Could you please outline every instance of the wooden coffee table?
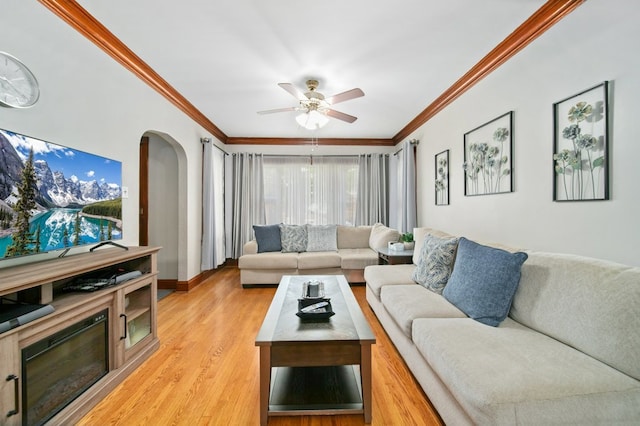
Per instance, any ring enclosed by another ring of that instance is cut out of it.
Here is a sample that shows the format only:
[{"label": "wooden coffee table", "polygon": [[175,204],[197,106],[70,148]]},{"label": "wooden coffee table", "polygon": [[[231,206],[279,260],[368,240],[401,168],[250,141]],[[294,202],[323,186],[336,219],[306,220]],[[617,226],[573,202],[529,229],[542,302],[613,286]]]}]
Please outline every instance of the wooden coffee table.
[{"label": "wooden coffee table", "polygon": [[[375,338],[344,276],[338,275],[323,276],[283,276],[254,344],[260,348],[260,424],[266,425],[270,416],[320,414],[346,414],[363,413],[366,424],[371,422],[371,345],[375,343]],[[324,282],[325,296],[329,298],[335,315],[323,322],[306,322],[296,316],[304,282],[314,279]]]}]

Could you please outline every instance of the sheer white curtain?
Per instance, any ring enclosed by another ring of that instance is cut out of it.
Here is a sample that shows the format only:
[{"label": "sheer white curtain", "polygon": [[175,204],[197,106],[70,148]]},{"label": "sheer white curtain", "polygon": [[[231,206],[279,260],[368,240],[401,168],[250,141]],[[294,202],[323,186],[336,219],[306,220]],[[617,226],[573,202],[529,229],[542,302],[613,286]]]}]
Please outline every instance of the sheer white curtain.
[{"label": "sheer white curtain", "polygon": [[267,156],[263,158],[265,219],[267,224],[281,223],[292,224],[305,224],[307,220],[307,208],[311,202],[311,194],[308,190],[311,179],[311,166],[309,157],[285,156]]},{"label": "sheer white curtain", "polygon": [[356,203],[358,191],[358,158],[354,156],[339,157],[323,156],[325,157],[313,157],[312,173],[312,199],[309,223],[314,224],[334,224],[351,225],[355,224],[356,210]]},{"label": "sheer white curtain", "polygon": [[310,157],[302,156],[264,156],[264,176],[266,223],[311,224],[354,224],[358,177],[358,156],[337,157],[327,156]]},{"label": "sheer white curtain", "polygon": [[203,207],[202,226],[201,270],[208,270],[213,269],[225,262],[226,258],[225,245],[224,184],[225,170],[224,166],[225,156],[221,150],[213,146],[211,142],[203,143],[204,150],[203,157],[203,186],[202,203]]},{"label": "sheer white curtain", "polygon": [[387,154],[375,154],[359,155],[359,177],[356,220],[355,225],[370,225],[378,222],[387,224],[389,219],[389,205],[388,201],[389,187],[389,163]]},{"label": "sheer white curtain", "polygon": [[230,165],[227,169],[227,177],[231,190],[227,192],[228,211],[226,228],[231,236],[230,250],[229,254],[234,258],[238,258],[242,253],[243,245],[253,238],[253,224],[265,224],[265,214],[263,190],[263,154],[241,153],[232,154]]}]

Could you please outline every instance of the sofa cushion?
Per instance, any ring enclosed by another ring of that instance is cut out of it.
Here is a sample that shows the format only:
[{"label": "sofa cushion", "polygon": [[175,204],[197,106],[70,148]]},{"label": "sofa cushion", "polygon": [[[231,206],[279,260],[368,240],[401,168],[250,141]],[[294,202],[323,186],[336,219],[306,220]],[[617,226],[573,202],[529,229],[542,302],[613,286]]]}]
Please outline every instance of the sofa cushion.
[{"label": "sofa cushion", "polygon": [[331,251],[337,251],[337,234],[336,225],[314,225],[306,224],[307,238],[306,252]]},{"label": "sofa cushion", "polygon": [[397,230],[388,227],[380,223],[375,223],[372,228],[369,240],[369,247],[375,250],[381,248],[387,248],[389,242],[395,242],[399,240],[400,234]]},{"label": "sofa cushion", "polygon": [[412,324],[414,319],[419,318],[466,318],[466,315],[443,297],[416,284],[411,284],[407,285],[391,285],[383,286],[380,291],[380,300],[390,315],[406,335],[410,338],[412,337]]},{"label": "sofa cushion", "polygon": [[255,237],[258,246],[257,253],[280,251],[282,250],[281,243],[281,236],[280,227],[277,223],[273,225],[253,225]]},{"label": "sofa cushion", "polygon": [[495,425],[554,424],[633,424],[640,415],[640,383],[618,371],[552,338],[525,327],[508,318],[497,327],[488,327],[470,319],[432,319],[420,318],[413,321],[412,334],[416,347],[470,417],[477,424]]},{"label": "sofa cushion", "polygon": [[378,261],[378,253],[368,247],[366,248],[338,249],[338,252],[341,258],[341,269],[363,269],[370,265],[377,265]]},{"label": "sofa cushion", "polygon": [[507,316],[520,279],[521,266],[527,258],[527,254],[522,252],[510,253],[504,250],[482,245],[461,237],[452,274],[443,292],[445,297],[470,317],[482,323],[492,326],[496,326]]},{"label": "sofa cushion", "polygon": [[305,252],[307,245],[307,235],[306,226],[302,225],[294,225],[280,224],[282,252]]},{"label": "sofa cushion", "polygon": [[509,316],[517,321],[536,329],[578,349],[640,380],[640,268],[623,265],[608,261],[567,254],[531,252],[529,258],[522,268],[522,275]]},{"label": "sofa cushion", "polygon": [[429,234],[426,237],[421,249],[420,257],[412,278],[419,284],[438,294],[442,294],[451,274],[458,242],[458,238],[451,238],[445,239]]},{"label": "sofa cushion", "polygon": [[337,225],[337,245],[338,249],[352,249],[369,247],[369,239],[371,234],[372,226],[356,226],[358,227],[351,226]]},{"label": "sofa cushion", "polygon": [[301,270],[315,269],[330,268],[340,268],[341,258],[337,252],[307,252],[298,254],[298,269]]},{"label": "sofa cushion", "polygon": [[367,285],[372,291],[374,295],[378,298],[380,297],[380,290],[383,286],[392,285],[402,285],[407,284],[416,285],[412,278],[413,271],[416,266],[412,264],[408,265],[402,264],[400,265],[379,265],[367,266],[364,270],[364,277]]},{"label": "sofa cushion", "polygon": [[298,253],[267,252],[266,253],[252,254],[245,254],[238,259],[238,267],[241,269],[297,269],[298,265]]}]

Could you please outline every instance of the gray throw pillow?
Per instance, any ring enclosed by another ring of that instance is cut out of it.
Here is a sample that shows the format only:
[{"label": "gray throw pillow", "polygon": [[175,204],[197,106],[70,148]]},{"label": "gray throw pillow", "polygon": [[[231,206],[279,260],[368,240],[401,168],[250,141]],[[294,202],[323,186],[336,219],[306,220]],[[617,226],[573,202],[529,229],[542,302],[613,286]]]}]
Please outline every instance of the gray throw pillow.
[{"label": "gray throw pillow", "polygon": [[280,228],[278,224],[272,225],[253,225],[253,229],[258,247],[258,253],[267,252],[281,251],[281,237]]},{"label": "gray throw pillow", "polygon": [[470,317],[484,324],[497,327],[507,316],[520,280],[521,267],[528,257],[526,253],[520,252],[512,253],[499,249],[482,245],[461,237],[459,243],[452,274],[443,292],[444,297]]},{"label": "gray throw pillow", "polygon": [[281,240],[282,252],[302,252],[306,251],[307,243],[307,233],[305,225],[292,225],[280,224]]},{"label": "gray throw pillow", "polygon": [[306,224],[307,238],[307,245],[306,250],[307,252],[330,251],[337,251],[337,225],[314,225]]},{"label": "gray throw pillow", "polygon": [[412,279],[432,291],[438,294],[442,294],[451,274],[458,242],[458,238],[440,238],[427,233],[422,246],[419,261],[413,273]]}]

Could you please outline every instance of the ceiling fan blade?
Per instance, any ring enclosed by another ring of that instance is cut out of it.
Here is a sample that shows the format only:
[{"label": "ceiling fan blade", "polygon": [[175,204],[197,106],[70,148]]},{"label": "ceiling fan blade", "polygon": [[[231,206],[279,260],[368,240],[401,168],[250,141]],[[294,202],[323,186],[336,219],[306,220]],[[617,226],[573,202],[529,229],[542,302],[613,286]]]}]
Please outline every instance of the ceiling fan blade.
[{"label": "ceiling fan blade", "polygon": [[285,108],[273,109],[271,110],[259,111],[258,114],[267,114],[283,112],[295,111],[299,109],[298,107],[289,107]]},{"label": "ceiling fan blade", "polygon": [[305,94],[293,85],[294,84],[288,83],[278,83],[279,86],[291,94],[297,99],[301,101],[306,100],[308,99]]},{"label": "ceiling fan blade", "polygon": [[334,118],[350,123],[352,123],[357,120],[357,117],[331,109],[326,109],[325,114],[333,118]]},{"label": "ceiling fan blade", "polygon": [[355,88],[335,95],[325,99],[328,104],[332,105],[352,99],[364,96],[364,92],[359,88]]}]

